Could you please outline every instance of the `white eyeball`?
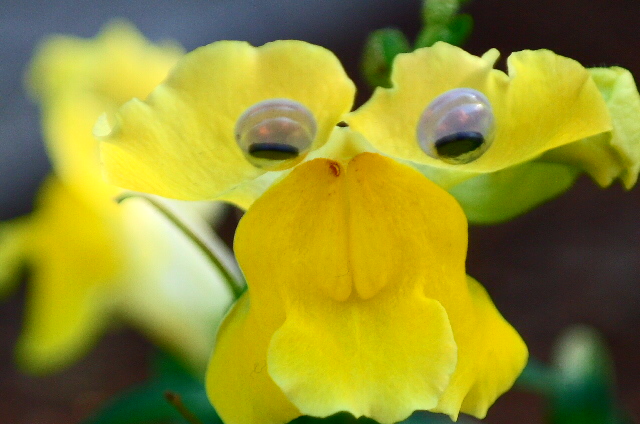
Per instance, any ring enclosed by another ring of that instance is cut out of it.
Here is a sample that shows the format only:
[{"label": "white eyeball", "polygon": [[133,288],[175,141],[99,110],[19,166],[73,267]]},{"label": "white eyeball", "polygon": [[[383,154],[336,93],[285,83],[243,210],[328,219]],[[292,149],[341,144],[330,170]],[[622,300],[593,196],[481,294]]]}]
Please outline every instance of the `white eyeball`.
[{"label": "white eyeball", "polygon": [[278,166],[284,161],[295,158],[308,151],[316,135],[317,127],[315,119],[309,110],[299,102],[287,99],[270,99],[258,103],[247,109],[239,118],[235,127],[235,138],[246,157],[253,165],[263,168],[273,168]]},{"label": "white eyeball", "polygon": [[417,128],[417,139],[422,150],[430,156],[452,164],[462,164],[471,162],[481,156],[491,144],[494,132],[494,115],[489,101],[485,95],[476,90],[468,88],[458,88],[446,92],[437,97],[424,111],[419,120]]}]

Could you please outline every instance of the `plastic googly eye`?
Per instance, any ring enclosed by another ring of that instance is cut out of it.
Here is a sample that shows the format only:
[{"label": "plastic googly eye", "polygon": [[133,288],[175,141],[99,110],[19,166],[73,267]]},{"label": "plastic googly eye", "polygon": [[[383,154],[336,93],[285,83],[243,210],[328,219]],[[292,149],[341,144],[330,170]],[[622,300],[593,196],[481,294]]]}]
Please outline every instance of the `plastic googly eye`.
[{"label": "plastic googly eye", "polygon": [[430,156],[452,164],[461,164],[468,163],[477,159],[489,148],[493,138],[495,122],[493,112],[489,101],[485,95],[476,90],[468,88],[458,88],[446,92],[439,96],[425,109],[420,118],[417,129],[417,139],[422,150]]},{"label": "plastic googly eye", "polygon": [[271,99],[257,103],[247,109],[239,118],[235,127],[235,139],[249,161],[254,165],[261,168],[272,168],[281,165],[283,161],[293,159],[308,152],[315,138],[317,129],[316,121],[310,111],[301,103],[287,99]]}]

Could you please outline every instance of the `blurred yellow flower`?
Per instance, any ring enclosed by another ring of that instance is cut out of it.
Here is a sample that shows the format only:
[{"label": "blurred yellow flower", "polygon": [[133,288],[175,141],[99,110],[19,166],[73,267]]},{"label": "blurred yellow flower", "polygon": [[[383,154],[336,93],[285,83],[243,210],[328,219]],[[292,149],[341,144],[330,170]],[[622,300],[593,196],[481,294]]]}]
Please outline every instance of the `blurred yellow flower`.
[{"label": "blurred yellow flower", "polygon": [[[44,137],[53,162],[54,172],[40,190],[35,211],[30,215],[0,225],[0,281],[5,287],[17,277],[16,272],[22,262],[29,264],[30,274],[24,328],[18,342],[18,361],[31,372],[48,372],[68,364],[83,354],[114,319],[121,319],[133,324],[194,367],[203,369],[213,345],[215,329],[232,298],[232,294],[225,286],[222,275],[193,243],[160,212],[144,199],[129,199],[118,205],[114,200],[123,190],[102,181],[97,144],[91,134],[93,124],[101,113],[114,111],[127,98],[145,95],[163,79],[182,53],[179,47],[171,44],[156,46],[149,43],[129,24],[118,22],[108,25],[96,39],[89,40],[63,36],[54,37],[43,43],[33,60],[28,77],[29,87],[42,108]],[[210,229],[203,218],[216,212],[216,206],[155,199],[175,215],[184,219],[192,229],[233,267],[231,254]]]},{"label": "blurred yellow flower", "polygon": [[[336,58],[325,49],[297,41],[278,41],[256,48],[240,42],[217,42],[186,55],[168,78],[143,101],[134,98],[113,115],[104,115],[95,127],[106,172],[111,181],[127,188],[183,199],[226,199],[249,209],[237,228],[235,251],[249,287],[222,324],[207,376],[208,394],[225,423],[282,423],[301,415],[326,416],[343,410],[384,423],[400,422],[415,410],[441,411],[455,418],[461,411],[481,418],[499,395],[509,388],[526,363],[527,349],[515,330],[500,316],[482,287],[464,273],[468,225],[461,207],[446,191],[407,165],[393,159],[461,170],[471,175],[523,163],[551,149],[611,130],[611,119],[603,99],[588,72],[576,62],[545,51],[515,53],[516,77],[492,69],[492,52],[479,59],[444,43],[404,56],[406,85],[375,94],[372,103],[349,115],[355,89]],[[424,146],[420,134],[449,126],[424,124],[432,108],[443,106],[463,111],[446,115],[455,131]],[[430,158],[434,147],[443,158]],[[429,87],[427,92],[414,92],[414,87]]]},{"label": "blurred yellow flower", "polygon": [[78,187],[85,185],[88,190],[103,190],[109,193],[117,193],[118,189],[104,182],[98,160],[98,146],[87,131],[92,128],[97,116],[105,112],[112,113],[123,103],[133,97],[143,98],[159,83],[164,79],[171,68],[184,53],[178,44],[167,42],[157,45],[151,44],[131,25],[125,22],[116,21],[107,25],[95,39],[85,39],[62,35],[52,36],[40,45],[33,58],[27,73],[27,88],[35,100],[41,105],[44,139],[53,163],[55,171],[65,183]]}]

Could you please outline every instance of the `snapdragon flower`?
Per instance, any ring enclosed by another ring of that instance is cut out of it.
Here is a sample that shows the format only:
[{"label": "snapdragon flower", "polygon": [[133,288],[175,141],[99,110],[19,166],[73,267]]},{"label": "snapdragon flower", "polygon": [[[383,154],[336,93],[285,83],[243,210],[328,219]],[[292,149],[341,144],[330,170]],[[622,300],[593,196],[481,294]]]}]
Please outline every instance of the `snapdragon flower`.
[{"label": "snapdragon flower", "polygon": [[[242,42],[224,41],[202,47],[186,55],[169,76],[146,100],[132,99],[115,114],[103,115],[95,127],[107,176],[113,183],[135,190],[189,200],[222,199],[248,209],[237,230],[234,249],[249,286],[222,324],[207,375],[208,394],[225,423],[285,423],[301,415],[326,416],[342,411],[388,423],[400,421],[416,410],[443,412],[455,419],[461,411],[481,418],[497,397],[511,386],[527,361],[527,349],[518,334],[500,315],[479,283],[465,274],[467,221],[460,205],[445,189],[415,169],[421,164],[474,176],[528,163],[548,151],[613,130],[610,113],[589,72],[577,62],[546,51],[529,51],[512,54],[510,75],[492,69],[495,51],[478,58],[445,43],[400,56],[394,88],[376,92],[370,104],[350,114],[355,88],[333,53],[300,41],[278,41],[256,48]],[[443,121],[433,121],[432,109],[444,115]]]}]

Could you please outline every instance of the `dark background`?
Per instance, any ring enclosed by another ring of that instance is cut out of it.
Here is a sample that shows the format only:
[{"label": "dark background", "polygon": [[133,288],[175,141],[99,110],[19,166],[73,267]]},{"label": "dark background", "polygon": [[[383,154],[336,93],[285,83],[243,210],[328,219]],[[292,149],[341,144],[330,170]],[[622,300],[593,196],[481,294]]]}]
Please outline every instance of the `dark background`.
[{"label": "dark background", "polygon": [[[517,328],[530,347],[532,355],[547,360],[554,342],[561,330],[574,323],[588,323],[602,332],[613,352],[618,378],[620,399],[636,418],[640,416],[640,196],[637,188],[627,193],[618,185],[603,191],[584,176],[569,193],[511,222],[499,226],[471,228],[468,271],[487,287],[500,311]],[[359,83],[357,61],[367,32],[385,26],[396,26],[413,35],[419,27],[419,0],[216,1],[39,1],[3,3],[0,7],[0,219],[9,219],[30,210],[32,196],[49,167],[41,142],[37,109],[25,96],[21,78],[35,44],[44,36],[53,32],[93,36],[110,17],[127,17],[151,40],[176,39],[189,50],[219,39],[242,39],[258,45],[271,40],[285,38],[303,39],[330,48],[342,59],[350,75]],[[518,1],[476,0],[466,9],[475,16],[476,28],[467,49],[476,55],[496,46],[505,56],[515,50],[546,48],[578,60],[586,66],[624,66],[640,77],[640,3],[636,0],[540,0]],[[0,423],[51,424],[78,422],[106,398],[146,377],[146,358],[152,347],[132,330],[115,329],[83,360],[60,374],[38,379],[22,375],[12,366],[12,348],[19,330],[24,291],[0,304]],[[541,423],[545,410],[536,396],[512,392],[499,399],[485,421],[492,423]]]}]

